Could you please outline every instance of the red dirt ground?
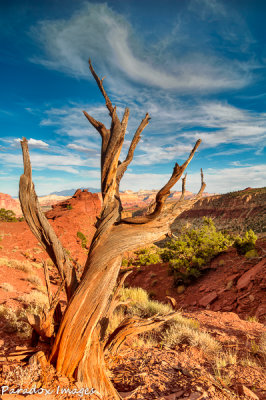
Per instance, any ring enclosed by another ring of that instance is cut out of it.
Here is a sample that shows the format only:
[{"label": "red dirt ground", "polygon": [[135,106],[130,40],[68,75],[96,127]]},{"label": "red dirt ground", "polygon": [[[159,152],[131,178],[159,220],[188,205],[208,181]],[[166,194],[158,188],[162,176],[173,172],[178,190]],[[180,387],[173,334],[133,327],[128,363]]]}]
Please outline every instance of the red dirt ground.
[{"label": "red dirt ground", "polygon": [[[214,373],[214,355],[204,354],[202,350],[184,343],[173,348],[162,348],[160,344],[149,347],[137,344],[133,340],[126,343],[117,357],[108,361],[112,372],[112,378],[117,389],[123,398],[149,400],[205,399],[214,400],[239,399],[266,399],[265,375],[263,371],[263,359],[256,347],[265,328],[262,323],[265,319],[265,255],[266,245],[265,240],[259,239],[257,247],[259,258],[249,259],[239,256],[233,248],[216,258],[202,277],[179,295],[173,285],[173,278],[168,273],[167,263],[133,269],[133,273],[128,277],[127,284],[142,287],[152,294],[155,299],[166,301],[166,296],[175,297],[178,307],[183,309],[184,316],[199,321],[199,329],[208,333],[222,344],[223,351],[237,352],[237,362],[223,369],[224,374],[232,373],[229,384],[225,385]],[[51,223],[62,242],[74,259],[81,263],[85,262],[87,250],[82,247],[77,235],[78,230],[86,235],[89,243],[95,230],[93,225],[100,206],[100,200],[93,195],[78,191],[75,198],[57,206],[48,213]],[[39,245],[25,222],[0,223],[0,259],[17,260],[33,263],[39,263],[48,258]],[[26,280],[27,273],[9,266],[3,262],[0,268],[0,283],[9,282],[15,290],[8,292],[0,288],[0,302],[12,308],[22,307],[18,298],[22,293],[31,293],[35,286]],[[0,318],[0,352],[5,355],[16,349],[29,348],[29,340],[22,338],[18,335],[5,332],[5,322]],[[0,368],[0,386],[8,383],[10,387],[17,388],[19,371],[25,371],[28,367],[26,362],[4,362]],[[50,366],[46,374],[41,375],[39,384],[45,388],[67,387],[74,384],[56,373]],[[48,396],[40,395],[25,396],[10,394],[0,396],[1,400],[35,400],[39,399],[56,400],[68,397],[53,395]],[[54,269],[50,269],[54,291],[59,283],[58,276]],[[43,269],[33,266],[34,273],[39,276],[44,285]],[[255,315],[260,322],[250,322],[244,319]],[[47,352],[47,344],[41,343],[37,349]],[[247,358],[255,362],[252,366],[242,364]],[[71,396],[67,398],[79,399],[81,396]],[[252,394],[247,395],[249,388]]]}]

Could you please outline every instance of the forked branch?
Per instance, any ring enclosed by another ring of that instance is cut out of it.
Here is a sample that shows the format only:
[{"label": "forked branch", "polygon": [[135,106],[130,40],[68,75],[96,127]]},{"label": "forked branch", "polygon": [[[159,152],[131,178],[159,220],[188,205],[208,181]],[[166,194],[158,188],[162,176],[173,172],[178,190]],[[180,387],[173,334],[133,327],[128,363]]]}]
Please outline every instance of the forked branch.
[{"label": "forked branch", "polygon": [[196,143],[186,161],[180,167],[176,162],[172,175],[169,180],[164,186],[157,194],[156,196],[154,210],[152,213],[142,217],[128,218],[122,219],[120,223],[135,224],[144,224],[149,222],[157,218],[160,214],[167,198],[170,194],[171,189],[181,177],[187,166],[192,159],[195,153],[201,142],[200,138]]}]

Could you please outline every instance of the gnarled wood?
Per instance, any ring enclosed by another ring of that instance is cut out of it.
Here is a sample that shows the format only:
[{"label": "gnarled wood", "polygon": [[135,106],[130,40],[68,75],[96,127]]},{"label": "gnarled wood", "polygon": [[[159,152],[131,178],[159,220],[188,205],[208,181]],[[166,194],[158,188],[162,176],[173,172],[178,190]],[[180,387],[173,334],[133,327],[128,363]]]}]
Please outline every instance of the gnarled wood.
[{"label": "gnarled wood", "polygon": [[143,217],[139,217],[127,218],[121,220],[122,223],[133,224],[145,224],[157,218],[160,214],[163,208],[165,201],[170,194],[171,189],[177,182],[181,177],[184,171],[194,155],[201,142],[200,138],[196,143],[189,156],[187,160],[180,167],[176,162],[172,175],[169,180],[164,186],[157,194],[156,196],[154,209],[152,213],[147,215]]},{"label": "gnarled wood", "polygon": [[21,144],[23,154],[24,174],[20,176],[19,192],[19,196],[21,208],[26,221],[34,235],[44,248],[57,268],[62,278],[65,279],[65,286],[68,299],[71,297],[77,285],[77,280],[75,271],[65,250],[62,245],[41,209],[32,180],[32,173],[27,140],[24,137]]},{"label": "gnarled wood", "polygon": [[138,317],[131,317],[127,318],[123,321],[121,323],[110,336],[107,341],[104,348],[105,352],[107,352],[115,354],[124,341],[128,338],[154,329],[157,328],[169,320],[174,318],[180,312],[172,312],[168,314],[163,316],[156,315],[152,317],[146,319],[142,319]]},{"label": "gnarled wood", "polygon": [[122,208],[119,193],[119,184],[128,166],[131,162],[142,132],[149,122],[150,118],[148,112],[140,124],[132,140],[126,159],[121,163],[119,159],[129,118],[129,109],[126,108],[121,121],[103,86],[103,80],[98,77],[89,61],[91,72],[104,98],[111,120],[110,129],[84,111],[85,116],[95,129],[100,133],[102,141],[101,154],[101,189],[103,201],[101,212],[96,224],[97,229],[92,241],[83,273],[78,284],[75,270],[61,244],[41,211],[31,178],[31,169],[26,138],[22,142],[22,146],[25,170],[20,183],[20,199],[25,218],[36,237],[43,245],[65,280],[69,302],[59,327],[49,359],[56,367],[57,371],[69,377],[73,376],[82,382],[84,386],[92,387],[98,391],[104,399],[120,399],[107,374],[104,363],[104,352],[116,351],[129,335],[146,331],[162,324],[167,320],[175,316],[174,312],[162,317],[156,316],[145,321],[135,317],[125,320],[106,340],[105,333],[110,315],[119,303],[118,294],[122,280],[114,292],[121,263],[123,253],[152,243],[170,231],[170,225],[179,214],[188,209],[197,201],[205,187],[202,174],[201,189],[196,197],[187,201],[184,198],[186,177],[184,178],[181,199],[175,204],[165,202],[173,186],[181,177],[200,144],[199,139],[187,159],[181,166],[176,163],[171,177],[157,194],[153,210],[146,217],[121,219]]}]

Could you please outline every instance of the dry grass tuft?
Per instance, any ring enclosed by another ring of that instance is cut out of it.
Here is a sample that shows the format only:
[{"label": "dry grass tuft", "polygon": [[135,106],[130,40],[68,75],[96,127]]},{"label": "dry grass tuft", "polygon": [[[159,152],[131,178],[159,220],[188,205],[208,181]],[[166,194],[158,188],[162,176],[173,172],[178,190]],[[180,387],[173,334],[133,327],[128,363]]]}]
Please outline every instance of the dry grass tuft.
[{"label": "dry grass tuft", "polygon": [[33,262],[25,261],[21,261],[14,259],[10,259],[6,257],[2,257],[1,259],[0,257],[0,266],[6,266],[10,268],[15,268],[13,269],[21,270],[27,273],[32,273],[34,267],[38,269],[43,268],[42,263]]},{"label": "dry grass tuft", "polygon": [[32,290],[30,293],[24,294],[17,299],[20,301],[21,301],[27,305],[31,305],[38,306],[42,308],[46,306],[48,306],[48,296],[45,294],[36,290]]},{"label": "dry grass tuft", "polygon": [[147,292],[141,288],[121,288],[120,293],[120,295],[121,301],[125,301],[129,299],[133,300],[132,301],[132,305],[137,304],[145,304],[149,301],[149,297]]},{"label": "dry grass tuft", "polygon": [[248,356],[240,360],[240,364],[245,367],[250,367],[254,368],[255,367],[260,368],[260,366],[257,362],[255,358],[252,358]]},{"label": "dry grass tuft", "polygon": [[[165,325],[157,329],[155,333],[151,332],[146,334],[140,335],[132,342],[136,345],[144,345],[151,346],[158,345],[160,343],[169,347],[174,347],[179,344],[186,342],[190,345],[199,347],[207,353],[212,353],[217,352],[220,348],[219,343],[207,333],[199,330],[199,322],[196,320],[183,317],[180,312],[172,321],[168,321]],[[120,292],[122,302],[131,299],[132,301],[127,309],[121,308],[115,312],[110,322],[109,331],[112,332],[125,317],[135,315],[148,318],[157,314],[161,315],[165,315],[173,311],[172,307],[170,305],[161,303],[157,301],[150,300],[147,292],[140,288],[122,288]]]},{"label": "dry grass tuft", "polygon": [[133,337],[131,345],[133,348],[136,347],[140,347],[153,348],[157,346],[158,344],[158,339],[154,333],[152,332],[147,332],[147,333],[135,336],[136,337]]},{"label": "dry grass tuft", "polygon": [[12,292],[14,291],[14,287],[9,283],[7,282],[3,282],[5,283],[0,284],[0,288],[1,288],[7,292]]},{"label": "dry grass tuft", "polygon": [[33,252],[36,254],[38,254],[44,251],[43,250],[43,249],[39,247],[35,247],[34,249],[33,247]]},{"label": "dry grass tuft", "polygon": [[31,274],[29,275],[25,278],[23,279],[31,283],[37,287],[43,286],[42,285],[42,281],[39,277],[39,276]]},{"label": "dry grass tuft", "polygon": [[264,357],[266,358],[266,332],[264,332],[261,336],[259,342],[259,351],[263,356]]},{"label": "dry grass tuft", "polygon": [[232,384],[232,379],[233,381],[235,375],[233,370],[230,366],[236,365],[240,362],[238,358],[237,350],[233,351],[220,352],[214,361],[213,369],[215,377],[225,388],[230,387]]},{"label": "dry grass tuft", "polygon": [[259,321],[256,316],[248,316],[247,319],[248,322],[259,322]]},{"label": "dry grass tuft", "polygon": [[108,327],[107,334],[109,334],[114,331],[125,318],[126,318],[125,311],[122,307],[119,307],[113,314],[110,320]]},{"label": "dry grass tuft", "polygon": [[237,354],[236,350],[235,352],[226,351],[228,352],[221,353],[216,357],[215,362],[215,367],[218,369],[225,368],[231,365],[236,365],[238,360]]},{"label": "dry grass tuft", "polygon": [[6,257],[2,257],[4,258],[0,258],[0,266],[5,266],[19,270],[21,270],[27,273],[30,273],[32,270],[32,265],[28,262],[21,261],[14,259],[9,259]]},{"label": "dry grass tuft", "polygon": [[218,381],[223,387],[227,388],[231,386],[235,375],[233,370],[224,369],[220,369],[214,368],[214,373],[215,377]]},{"label": "dry grass tuft", "polygon": [[26,312],[23,308],[23,310],[14,310],[3,305],[0,305],[0,318],[4,318],[5,324],[4,331],[8,333],[19,333],[21,337],[22,336],[27,338],[30,337],[31,333],[32,330],[30,326],[26,321]]},{"label": "dry grass tuft", "polygon": [[126,301],[130,299],[131,301],[129,309],[129,313],[132,315],[136,315],[147,318],[155,315],[156,314],[164,315],[168,313],[174,311],[170,305],[161,303],[157,301],[150,300],[147,292],[141,288],[121,288],[120,295],[121,301]]},{"label": "dry grass tuft", "polygon": [[181,316],[177,318],[170,324],[170,326],[162,335],[162,344],[163,344],[169,347],[174,347],[179,344],[186,343],[192,346],[201,348],[204,352],[209,353],[213,353],[217,352],[220,348],[219,343],[206,332],[199,331],[196,327],[191,324],[191,320],[185,318]]}]

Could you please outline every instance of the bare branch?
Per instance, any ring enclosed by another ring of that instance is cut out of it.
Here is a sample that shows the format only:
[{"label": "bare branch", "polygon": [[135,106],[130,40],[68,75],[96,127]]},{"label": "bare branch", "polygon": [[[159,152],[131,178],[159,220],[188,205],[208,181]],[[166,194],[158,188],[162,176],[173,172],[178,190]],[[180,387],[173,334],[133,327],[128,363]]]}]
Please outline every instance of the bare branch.
[{"label": "bare branch", "polygon": [[147,125],[148,125],[150,118],[148,113],[147,112],[145,117],[141,122],[135,133],[130,146],[128,152],[126,159],[118,166],[117,174],[117,178],[118,186],[128,166],[131,162],[133,158],[136,147],[141,137],[140,135]]},{"label": "bare branch", "polygon": [[123,135],[124,137],[125,135],[128,123],[129,116],[130,112],[129,108],[127,107],[125,110],[121,123]]},{"label": "bare branch", "polygon": [[201,169],[201,187],[197,195],[197,198],[201,197],[201,196],[205,189],[206,185],[206,183],[204,181],[204,176],[202,168]]},{"label": "bare branch", "polygon": [[37,239],[42,245],[50,257],[57,268],[62,278],[66,279],[65,286],[68,299],[69,300],[77,285],[77,280],[75,271],[65,250],[62,245],[41,209],[32,180],[32,173],[27,139],[25,137],[21,142],[24,166],[24,174],[21,175],[19,189],[19,196],[22,212],[31,230]]},{"label": "bare branch", "polygon": [[115,330],[109,337],[106,343],[104,348],[105,352],[116,353],[121,345],[128,337],[152,330],[158,327],[163,324],[167,321],[174,318],[175,316],[179,314],[179,310],[178,312],[172,312],[164,316],[160,316],[156,315],[150,318],[144,319],[137,317],[130,317],[121,322],[119,326]]},{"label": "bare branch", "polygon": [[107,136],[108,132],[104,124],[96,120],[85,111],[83,111],[84,114],[94,128],[99,132],[102,137],[103,138]]},{"label": "bare branch", "polygon": [[142,136],[140,136],[142,132],[149,123],[150,119],[151,119],[148,113],[147,112],[144,118],[141,122],[139,126],[136,131],[131,143],[127,156],[124,162],[125,163],[127,163],[127,165],[132,161],[135,149],[141,137]]},{"label": "bare branch", "polygon": [[186,189],[186,184],[187,172],[184,177],[182,179],[182,192],[181,196],[179,200],[180,202],[184,200]]},{"label": "bare branch", "polygon": [[175,298],[168,296],[166,296],[166,298],[169,302],[174,310],[178,309],[177,308],[177,303],[175,299]]},{"label": "bare branch", "polygon": [[150,214],[146,216],[142,217],[129,218],[121,219],[121,223],[134,224],[144,224],[149,222],[153,220],[159,216],[161,212],[165,202],[170,193],[170,190],[176,183],[179,180],[187,166],[193,157],[195,153],[201,142],[200,138],[196,143],[191,152],[187,160],[180,166],[176,163],[171,177],[162,189],[157,193],[155,203],[155,207],[154,211]]},{"label": "bare branch", "polygon": [[48,298],[49,302],[49,306],[51,306],[52,298],[51,284],[50,281],[48,268],[46,260],[45,262],[44,260],[43,264],[45,279],[47,290]]},{"label": "bare branch", "polygon": [[203,193],[206,186],[206,182],[205,184],[204,179],[202,168],[201,171],[201,186],[199,191],[196,196],[195,196],[187,201],[181,200],[181,199],[175,203],[172,209],[172,212],[176,213],[176,210],[178,210],[178,214],[180,214],[185,211],[189,209],[201,198],[202,194]]},{"label": "bare branch", "polygon": [[111,117],[114,111],[114,107],[113,107],[111,102],[103,86],[103,81],[105,77],[101,80],[95,72],[92,66],[91,61],[89,58],[89,67],[92,74],[97,83],[98,86],[100,90],[103,95],[106,102],[106,106],[109,111]]}]

